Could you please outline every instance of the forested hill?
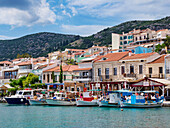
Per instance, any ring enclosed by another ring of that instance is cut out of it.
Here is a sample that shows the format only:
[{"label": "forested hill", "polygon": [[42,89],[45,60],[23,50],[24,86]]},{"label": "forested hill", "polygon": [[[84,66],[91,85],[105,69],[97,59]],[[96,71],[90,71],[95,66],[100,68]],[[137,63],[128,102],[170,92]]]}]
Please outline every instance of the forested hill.
[{"label": "forested hill", "polygon": [[0,60],[4,60],[16,58],[18,53],[19,54],[28,53],[34,57],[45,56],[50,52],[55,51],[58,49],[63,49],[64,47],[65,46],[74,41],[80,39],[80,36],[73,35],[55,34],[57,33],[41,32],[43,33],[38,33],[25,36],[17,39],[9,40],[0,40]]},{"label": "forested hill", "polygon": [[33,56],[33,57],[46,56],[48,52],[52,52],[58,50],[63,50],[66,48],[88,48],[92,46],[94,44],[98,44],[102,46],[105,45],[111,44],[111,33],[119,33],[126,32],[130,31],[134,29],[144,29],[149,28],[153,30],[168,29],[170,29],[170,16],[168,17],[157,20],[147,21],[130,21],[123,23],[120,24],[113,27],[107,28],[97,33],[87,37],[81,37],[77,35],[72,35],[60,34],[45,32],[28,35],[17,39],[9,40],[0,40],[0,60],[15,59],[18,53],[19,54],[27,53]]}]

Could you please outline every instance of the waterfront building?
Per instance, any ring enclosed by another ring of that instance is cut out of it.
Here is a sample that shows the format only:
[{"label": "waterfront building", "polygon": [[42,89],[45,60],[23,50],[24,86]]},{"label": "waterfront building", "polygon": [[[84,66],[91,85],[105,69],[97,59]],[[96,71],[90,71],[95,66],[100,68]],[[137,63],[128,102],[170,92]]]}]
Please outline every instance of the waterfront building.
[{"label": "waterfront building", "polygon": [[124,32],[121,34],[112,33],[112,49],[125,49],[128,47],[126,46],[135,45],[139,45],[146,44],[146,43],[154,48],[156,44],[162,44],[164,42],[167,35],[170,35],[170,30],[166,29],[155,31],[156,30],[152,30],[148,28],[143,30],[137,29],[139,30],[134,29],[134,30],[127,32],[129,33],[124,33]]},{"label": "waterfront building", "polygon": [[79,83],[84,83],[85,87],[88,88],[89,86],[89,84],[92,80],[92,72],[93,58],[87,58],[82,60],[80,61],[82,62],[78,63],[78,68],[73,71],[74,73],[75,74],[79,74],[77,75],[76,75],[73,77],[73,81],[75,81]]},{"label": "waterfront building", "polygon": [[153,78],[159,78],[164,79],[165,77],[165,59],[166,55],[161,55],[157,57],[152,61],[148,62],[146,65],[146,77]]},{"label": "waterfront building", "polygon": [[151,61],[155,59],[155,57],[159,56],[159,54],[157,53],[146,53],[138,54],[134,54],[130,52],[129,51],[129,55],[125,57],[118,61],[121,63],[119,67],[121,69],[118,77],[122,79],[130,80],[134,80],[141,79],[145,77],[147,73],[146,70],[146,63]]},{"label": "waterfront building", "polygon": [[95,59],[94,62],[93,66],[94,74],[94,81],[110,81],[117,80],[120,78],[118,78],[120,70],[119,67],[120,64],[119,61],[120,60],[125,57],[128,56],[129,52],[118,52],[116,53],[108,53],[107,55],[101,56]]},{"label": "waterfront building", "polygon": [[[43,72],[43,77],[42,75],[43,79],[43,83],[53,83],[57,82],[55,83],[59,82],[60,68],[60,66],[58,65],[52,65],[51,68],[48,69],[44,69]],[[63,74],[63,82],[69,82],[73,81],[74,72],[72,71],[78,68],[78,65],[64,65],[62,66]],[[54,75],[55,81],[53,78],[53,73],[54,71]]]}]

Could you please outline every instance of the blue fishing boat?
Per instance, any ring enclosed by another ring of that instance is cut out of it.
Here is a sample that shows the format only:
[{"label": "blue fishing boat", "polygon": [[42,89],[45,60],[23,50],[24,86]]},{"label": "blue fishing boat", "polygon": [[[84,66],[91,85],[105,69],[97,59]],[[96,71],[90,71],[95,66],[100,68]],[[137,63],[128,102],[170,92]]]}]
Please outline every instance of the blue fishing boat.
[{"label": "blue fishing boat", "polygon": [[[161,107],[163,103],[164,98],[162,95],[160,98],[158,92],[154,91],[139,91],[141,92],[136,92],[129,97],[123,98],[122,100],[121,107],[132,108],[150,108]],[[154,95],[152,94],[155,93],[155,97],[150,95]]]}]

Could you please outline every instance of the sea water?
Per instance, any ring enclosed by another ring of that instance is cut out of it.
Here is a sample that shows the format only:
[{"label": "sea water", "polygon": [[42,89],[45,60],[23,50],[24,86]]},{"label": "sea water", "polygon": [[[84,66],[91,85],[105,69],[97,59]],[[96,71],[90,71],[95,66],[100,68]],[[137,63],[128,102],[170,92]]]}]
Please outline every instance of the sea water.
[{"label": "sea water", "polygon": [[10,106],[6,104],[0,104],[0,128],[58,128],[62,127],[75,128],[121,128],[119,127],[126,128],[153,128],[151,127],[158,128],[170,128],[170,108],[160,108],[140,109],[126,109],[124,108],[122,112],[120,108],[114,108],[92,107],[62,107],[54,106],[56,107],[48,106]]}]

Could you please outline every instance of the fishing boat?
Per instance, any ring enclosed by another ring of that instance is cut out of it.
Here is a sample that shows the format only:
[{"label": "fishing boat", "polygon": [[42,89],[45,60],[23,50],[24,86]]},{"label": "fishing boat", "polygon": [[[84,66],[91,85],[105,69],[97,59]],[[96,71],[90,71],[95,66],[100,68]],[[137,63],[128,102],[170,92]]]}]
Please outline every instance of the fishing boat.
[{"label": "fishing boat", "polygon": [[128,96],[133,94],[128,90],[117,90],[115,91],[108,91],[106,97],[103,97],[99,102],[99,106],[102,107],[120,107],[122,97],[124,96]]},{"label": "fishing boat", "polygon": [[[161,107],[163,103],[164,98],[163,96],[161,97],[160,98],[158,92],[154,91],[141,91],[143,92],[138,92],[123,100],[122,105],[121,103],[121,107],[136,108],[150,108]],[[155,98],[149,98],[148,96],[152,94],[155,93]],[[143,95],[140,95],[141,94]]]},{"label": "fishing boat", "polygon": [[91,92],[83,92],[83,98],[77,98],[76,101],[76,106],[79,107],[83,107],[90,106],[88,107],[93,106],[98,106],[99,105],[98,102],[97,96],[92,96]]},{"label": "fishing boat", "polygon": [[33,98],[33,90],[29,89],[24,89],[26,90],[20,90],[16,92],[16,94],[9,97],[5,97],[5,99],[9,105],[30,105],[29,99]]},{"label": "fishing boat", "polygon": [[30,99],[29,101],[31,105],[46,105],[47,103],[45,99]]},{"label": "fishing boat", "polygon": [[47,104],[46,99],[48,95],[47,94],[47,90],[45,89],[34,89],[35,92],[33,93],[35,94],[32,100],[31,98],[29,101],[31,105],[46,105]]},{"label": "fishing boat", "polygon": [[70,99],[69,97],[68,99],[66,93],[60,92],[56,92],[55,91],[54,96],[55,97],[46,99],[46,101],[48,105],[59,106],[75,106],[76,104],[76,102],[74,98]]}]

